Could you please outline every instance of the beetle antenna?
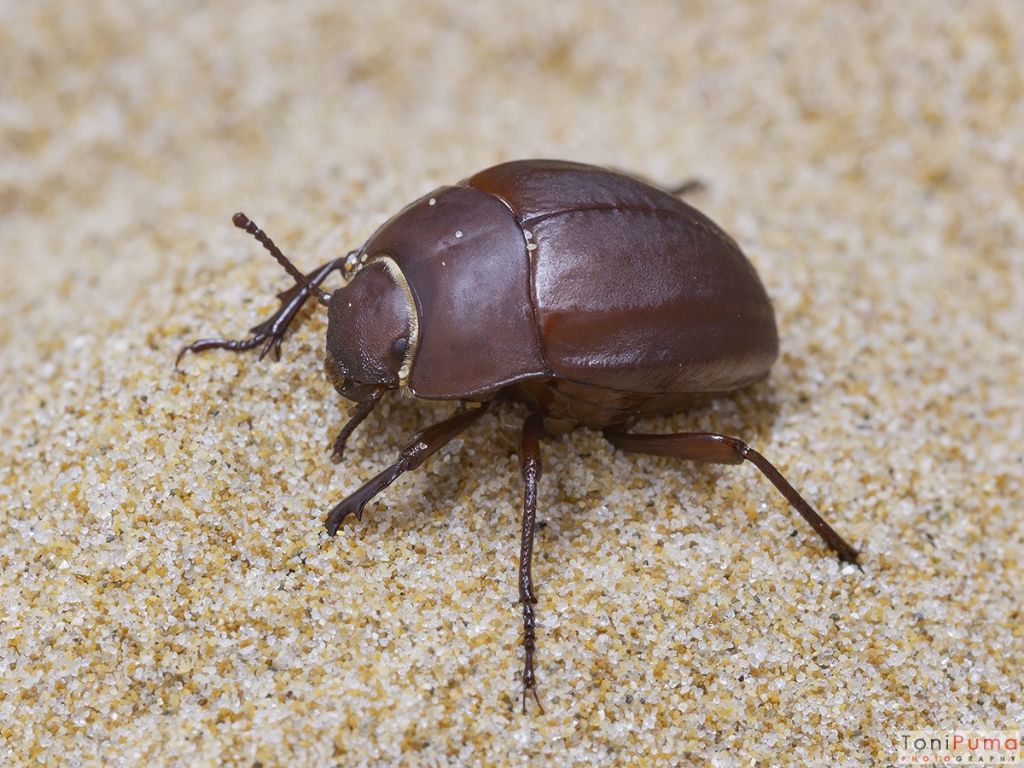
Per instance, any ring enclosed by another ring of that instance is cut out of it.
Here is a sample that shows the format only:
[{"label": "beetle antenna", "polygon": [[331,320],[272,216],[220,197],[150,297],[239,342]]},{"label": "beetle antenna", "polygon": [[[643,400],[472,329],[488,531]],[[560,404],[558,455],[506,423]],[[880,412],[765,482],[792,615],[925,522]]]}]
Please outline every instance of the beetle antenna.
[{"label": "beetle antenna", "polygon": [[297,269],[276,245],[270,237],[243,213],[239,212],[232,217],[232,222],[236,227],[245,231],[261,243],[264,247],[298,284],[317,297],[320,304],[327,306],[332,295],[325,292],[307,278],[302,272]]}]

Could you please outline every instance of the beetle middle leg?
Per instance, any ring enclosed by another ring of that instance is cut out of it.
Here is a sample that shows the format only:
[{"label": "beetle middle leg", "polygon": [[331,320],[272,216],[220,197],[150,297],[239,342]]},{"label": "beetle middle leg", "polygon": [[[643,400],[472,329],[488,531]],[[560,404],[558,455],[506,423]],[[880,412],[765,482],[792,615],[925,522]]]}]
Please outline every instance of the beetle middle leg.
[{"label": "beetle middle leg", "polygon": [[523,612],[523,644],[525,653],[523,677],[522,706],[525,714],[527,693],[531,692],[539,710],[543,712],[535,686],[533,657],[536,646],[534,606],[537,600],[534,594],[531,569],[536,517],[537,487],[542,471],[539,443],[539,438],[543,430],[540,415],[531,414],[524,423],[519,452],[520,469],[524,482],[524,499],[519,570],[519,598]]},{"label": "beetle middle leg", "polygon": [[626,451],[674,457],[706,463],[727,464],[740,464],[744,461],[750,461],[784,496],[842,561],[859,566],[858,552],[839,535],[790,484],[773,464],[759,453],[738,439],[718,434],[708,433],[644,434],[622,432],[612,429],[604,429],[604,435],[611,444]]},{"label": "beetle middle leg", "polygon": [[478,420],[488,410],[489,402],[483,402],[478,405],[458,412],[452,416],[417,433],[402,450],[397,461],[372,478],[356,491],[336,505],[328,514],[325,523],[329,535],[334,536],[342,522],[350,513],[356,515],[357,519],[361,519],[364,507],[371,499],[391,484],[404,472],[418,467],[443,446]]},{"label": "beetle middle leg", "polygon": [[[181,360],[188,352],[199,352],[210,349],[224,349],[236,352],[248,351],[263,344],[258,358],[263,359],[272,348],[276,357],[280,359],[280,348],[286,331],[311,295],[308,286],[297,284],[277,294],[282,306],[267,319],[251,328],[249,337],[237,340],[221,338],[208,338],[198,340],[182,348],[175,361],[175,369],[179,366]],[[324,264],[305,275],[312,285],[318,286],[335,270],[344,270],[346,257],[339,257]]]}]

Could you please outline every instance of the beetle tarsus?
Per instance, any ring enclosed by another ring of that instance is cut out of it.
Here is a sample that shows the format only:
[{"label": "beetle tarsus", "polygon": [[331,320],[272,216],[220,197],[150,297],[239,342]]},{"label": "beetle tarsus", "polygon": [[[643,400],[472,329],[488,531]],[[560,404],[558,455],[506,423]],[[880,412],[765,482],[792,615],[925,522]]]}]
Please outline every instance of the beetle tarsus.
[{"label": "beetle tarsus", "polygon": [[[249,351],[263,343],[259,356],[260,361],[273,349],[276,359],[280,359],[280,352],[284,335],[310,296],[309,288],[297,284],[276,295],[281,302],[281,308],[267,319],[250,328],[250,336],[244,339],[236,340],[221,338],[211,338],[199,340],[182,348],[175,361],[175,369],[180,371],[179,362],[188,352],[200,352],[210,349],[222,349],[235,352]],[[309,273],[307,277],[310,283],[319,286],[332,271],[344,269],[344,258],[338,258],[326,263]]]},{"label": "beetle tarsus", "polygon": [[536,649],[536,623],[534,608],[537,600],[533,591],[532,572],[532,554],[535,530],[537,493],[537,488],[542,472],[539,438],[543,431],[542,420],[538,414],[531,414],[524,423],[519,450],[519,462],[524,484],[524,497],[519,570],[519,598],[523,612],[523,636],[524,658],[523,685],[523,711],[525,715],[527,690],[531,691],[542,714],[543,710],[536,692],[533,657]]},{"label": "beetle tarsus", "polygon": [[182,348],[175,359],[174,368],[180,373],[184,373],[180,367],[181,360],[188,352],[199,352],[210,349],[224,349],[236,352],[247,351],[257,346],[264,340],[266,336],[258,335],[247,339],[239,340],[231,340],[218,337],[198,340]]}]

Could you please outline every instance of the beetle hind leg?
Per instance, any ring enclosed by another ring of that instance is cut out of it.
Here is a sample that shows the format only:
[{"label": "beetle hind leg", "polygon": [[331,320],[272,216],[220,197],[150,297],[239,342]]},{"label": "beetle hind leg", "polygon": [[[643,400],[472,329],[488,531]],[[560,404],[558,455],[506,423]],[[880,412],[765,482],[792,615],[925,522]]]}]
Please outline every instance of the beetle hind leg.
[{"label": "beetle hind leg", "polygon": [[738,439],[712,433],[640,434],[623,432],[613,429],[606,429],[603,434],[611,444],[626,451],[666,456],[707,463],[726,464],[739,464],[749,460],[778,489],[791,505],[811,526],[841,560],[855,565],[860,568],[857,551],[838,534],[790,484],[773,464],[759,453]]},{"label": "beetle hind leg", "polygon": [[[198,340],[182,348],[179,352],[175,361],[176,370],[183,357],[190,352],[199,352],[211,349],[222,349],[235,352],[247,351],[262,345],[259,356],[262,360],[272,349],[279,360],[284,335],[312,293],[307,286],[297,284],[277,295],[281,303],[281,307],[267,319],[250,328],[250,336],[244,339],[234,340],[222,338],[208,338]],[[307,278],[312,285],[319,286],[332,271],[344,269],[345,257],[340,257],[324,264],[307,274]]]},{"label": "beetle hind leg", "polygon": [[542,473],[539,438],[543,430],[541,418],[534,413],[528,417],[524,423],[519,452],[520,469],[524,482],[524,498],[519,569],[519,598],[523,612],[523,624],[524,668],[522,682],[522,707],[525,715],[528,692],[532,694],[539,710],[544,713],[536,689],[533,658],[536,647],[536,639],[534,607],[537,601],[533,591],[532,570],[532,556],[536,516],[537,486]]}]

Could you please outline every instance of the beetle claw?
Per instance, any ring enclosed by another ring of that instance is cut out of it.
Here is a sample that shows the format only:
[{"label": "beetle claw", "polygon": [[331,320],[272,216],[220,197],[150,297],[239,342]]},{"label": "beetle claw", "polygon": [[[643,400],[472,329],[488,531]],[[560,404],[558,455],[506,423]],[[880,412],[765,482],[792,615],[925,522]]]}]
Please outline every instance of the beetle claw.
[{"label": "beetle claw", "polygon": [[836,553],[841,562],[851,564],[857,567],[863,573],[863,569],[859,561],[860,552],[855,549],[842,539],[838,538],[835,542],[827,541]]},{"label": "beetle claw", "polygon": [[219,337],[200,339],[182,348],[177,355],[174,366],[178,372],[183,373],[180,367],[181,360],[189,352],[197,353],[210,349],[222,349],[235,352],[241,352],[251,350],[263,340],[264,336],[258,335],[246,339],[232,340]]},{"label": "beetle claw", "polygon": [[181,349],[175,359],[174,366],[174,371],[180,374],[184,374],[184,370],[180,368],[180,363],[182,359],[189,350],[189,345]]},{"label": "beetle claw", "polygon": [[532,695],[540,714],[544,714],[544,709],[541,703],[535,687],[532,685],[522,687],[522,712],[525,716],[527,709],[528,690]]},{"label": "beetle claw", "polygon": [[328,534],[333,537],[337,532],[343,521],[351,514],[355,515],[357,520],[361,520],[365,503],[360,501],[358,498],[348,497],[335,506],[328,515],[326,519],[325,524]]},{"label": "beetle claw", "polygon": [[[275,347],[278,340],[274,335],[268,335],[264,344],[260,351],[258,359],[262,361],[271,349]],[[277,359],[280,359],[280,354],[278,349],[277,355]]]}]

